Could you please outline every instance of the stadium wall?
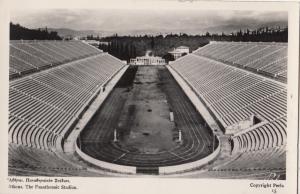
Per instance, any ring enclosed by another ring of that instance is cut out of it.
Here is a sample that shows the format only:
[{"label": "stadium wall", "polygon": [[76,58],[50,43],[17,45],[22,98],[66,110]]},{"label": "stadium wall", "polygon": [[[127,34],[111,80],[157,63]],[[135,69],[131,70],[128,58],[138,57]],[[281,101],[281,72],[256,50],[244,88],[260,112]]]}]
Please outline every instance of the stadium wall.
[{"label": "stadium wall", "polygon": [[[124,173],[128,173],[132,174],[134,171],[134,175],[136,172],[136,167],[134,170],[133,167],[127,168],[126,166],[118,165],[101,161],[91,157],[83,152],[80,148],[76,142],[78,141],[78,138],[81,132],[85,127],[90,120],[105,101],[119,80],[126,71],[129,66],[125,65],[113,76],[105,83],[106,88],[105,91],[95,97],[96,98],[95,100],[91,102],[89,109],[85,112],[83,114],[82,119],[78,122],[74,128],[76,128],[76,130],[71,130],[71,132],[66,141],[64,141],[64,152],[71,153],[71,152],[75,152],[84,160],[99,167],[106,169],[108,169],[111,171],[116,171]],[[121,170],[124,169],[126,170]]]},{"label": "stadium wall", "polygon": [[[196,108],[201,114],[205,112],[203,112],[199,111],[197,106],[199,105],[204,107],[203,110],[208,113],[209,117],[212,118],[217,125],[219,129],[225,133],[226,131],[224,125],[225,127],[225,123],[219,118],[217,114],[215,114],[214,110],[209,108],[206,103],[201,97],[198,93],[197,91],[192,84],[191,85],[187,79],[179,72],[171,66],[170,66],[169,70],[171,70],[175,73],[174,74],[173,76],[177,75],[177,78],[173,77],[175,78],[174,79],[182,80],[183,84],[184,88],[185,87],[184,91],[186,92],[185,90],[189,91],[190,90],[189,94],[185,93],[190,97],[194,97],[193,98],[193,100],[199,104],[194,104],[194,101],[193,103]],[[179,59],[177,60],[183,59],[183,57]],[[190,98],[191,99],[192,101],[192,98]]]},{"label": "stadium wall", "polygon": [[185,93],[189,98],[194,106],[204,119],[208,125],[212,132],[221,131],[220,125],[218,125],[216,120],[213,117],[209,111],[206,107],[202,102],[200,98],[190,85],[188,85],[188,84],[180,74],[169,65],[166,65],[167,68],[179,85]]},{"label": "stadium wall", "polygon": [[[62,136],[59,136],[56,148],[58,148],[58,150],[63,151],[64,149],[64,143],[65,141],[73,130],[78,122],[83,116],[83,115],[85,112],[100,94],[101,94],[103,86],[106,86],[108,82],[110,82],[117,74],[121,72],[122,76],[126,69],[128,68],[124,68],[127,66],[122,66],[102,84],[93,95],[85,104],[83,107],[76,116],[77,116],[77,118],[71,122],[68,126],[64,131]],[[108,94],[109,94],[111,90],[107,90]],[[122,69],[125,69],[123,72]]]},{"label": "stadium wall", "polygon": [[218,146],[211,154],[206,157],[196,161],[179,165],[169,166],[163,167],[159,167],[159,174],[164,175],[162,174],[167,174],[178,173],[190,170],[201,167],[207,164],[216,158],[220,152],[221,148],[221,146],[219,138],[217,137]]},{"label": "stadium wall", "polygon": [[120,173],[132,174],[136,174],[136,167],[131,166],[119,165],[99,160],[92,157],[83,152],[78,145],[78,141],[77,141],[81,131],[85,128],[86,125],[97,111],[104,102],[111,92],[122,76],[126,71],[129,66],[123,66],[116,74],[116,75],[111,77],[105,84],[107,86],[105,91],[97,103],[97,100],[93,106],[97,106],[97,108],[93,107],[94,112],[90,114],[82,116],[87,118],[84,119],[84,123],[81,123],[79,130],[73,131],[75,132],[71,138],[73,140],[72,144],[75,144],[75,149],[74,151],[84,160],[92,164],[104,169],[108,170],[108,173],[112,171]]},{"label": "stadium wall", "polygon": [[219,132],[223,131],[222,130],[219,126],[206,107],[201,101],[197,95],[184,79],[181,75],[174,70],[171,66],[167,65],[166,67],[182,89],[189,98],[196,109],[204,119],[212,133],[216,138],[216,143],[217,147],[211,154],[206,157],[196,161],[184,164],[172,166],[162,167],[159,168],[159,174],[167,174],[176,173],[189,170],[203,166],[214,160],[218,155],[220,153],[221,147],[221,143],[219,137],[214,133]]},{"label": "stadium wall", "polygon": [[81,151],[77,144],[76,145],[76,153],[82,158],[86,161],[90,163],[100,167],[106,169],[110,171],[114,171],[123,173],[136,174],[136,167],[131,166],[119,165],[102,161],[101,161],[90,156]]}]

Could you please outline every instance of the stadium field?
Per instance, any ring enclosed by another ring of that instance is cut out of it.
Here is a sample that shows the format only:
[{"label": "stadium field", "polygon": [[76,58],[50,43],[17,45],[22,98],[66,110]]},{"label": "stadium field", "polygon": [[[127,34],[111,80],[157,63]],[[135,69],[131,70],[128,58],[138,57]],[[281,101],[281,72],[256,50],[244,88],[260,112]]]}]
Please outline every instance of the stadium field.
[{"label": "stadium field", "polygon": [[[112,163],[130,166],[155,168],[163,166],[175,165],[195,161],[205,157],[212,152],[212,132],[205,126],[205,122],[173,78],[165,66],[133,66],[128,69],[129,73],[125,73],[120,82],[114,89],[109,97],[82,132],[78,142],[83,152],[91,156],[100,160]],[[170,120],[170,112],[174,112],[174,122]],[[113,141],[115,129],[117,132],[117,141]],[[182,141],[179,141],[179,131],[182,131]]]}]

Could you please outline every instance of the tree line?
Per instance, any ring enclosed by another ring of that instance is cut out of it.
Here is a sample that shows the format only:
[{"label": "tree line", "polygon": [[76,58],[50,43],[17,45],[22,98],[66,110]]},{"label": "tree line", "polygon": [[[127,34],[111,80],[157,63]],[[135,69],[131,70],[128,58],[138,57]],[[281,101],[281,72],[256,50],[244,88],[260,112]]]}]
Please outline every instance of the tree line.
[{"label": "tree line", "polygon": [[11,21],[10,23],[10,40],[51,40],[59,40],[63,39],[59,36],[58,37],[58,33],[53,31],[49,32],[48,32],[47,28],[43,29],[29,29],[22,26],[18,24],[13,24]]},{"label": "tree line", "polygon": [[287,42],[288,38],[288,27],[282,28],[278,27],[274,28],[265,27],[253,30],[246,29],[226,34],[222,32],[218,34],[211,34],[207,32],[201,35],[188,35],[184,33],[176,34],[169,33],[165,36],[161,35],[151,36],[153,35],[123,36],[118,36],[118,33],[111,36],[98,39],[101,41],[110,43],[107,45],[100,45],[99,48],[107,52],[120,59],[129,61],[130,58],[134,58],[137,56],[144,56],[147,50],[151,50],[155,56],[160,56],[164,58],[168,61],[173,60],[172,57],[167,52],[179,46],[188,46],[191,52],[192,51],[209,43],[209,41],[222,41],[263,42]]},{"label": "tree line", "polygon": [[227,34],[221,33],[220,35],[218,34],[214,34],[210,35],[207,31],[206,35],[210,40],[221,41],[231,41],[252,42],[287,42],[288,40],[288,29],[287,27],[283,28],[279,28],[281,27],[279,26],[275,28],[264,27],[250,31],[249,29],[241,30]]},{"label": "tree line", "polygon": [[[182,45],[189,46],[192,50],[196,49],[200,46],[203,46],[209,43],[209,41],[207,38],[199,36],[194,36],[183,34],[169,34],[165,36],[160,35],[154,36],[150,35],[128,36],[118,36],[117,34],[107,37],[101,38],[101,42],[109,42],[110,44],[123,45],[131,45],[135,50],[136,56],[144,56],[147,50],[151,50],[154,56],[163,56],[167,54],[167,52],[174,48]],[[111,50],[115,47],[111,46]],[[115,53],[115,51],[110,53]]]},{"label": "tree line", "polygon": [[107,44],[101,44],[99,45],[99,49],[104,50],[102,51],[107,52],[112,55],[122,60],[126,60],[128,63],[131,58],[135,58],[137,57],[136,48],[133,44],[130,44],[125,42],[121,42],[116,40],[113,40]]}]

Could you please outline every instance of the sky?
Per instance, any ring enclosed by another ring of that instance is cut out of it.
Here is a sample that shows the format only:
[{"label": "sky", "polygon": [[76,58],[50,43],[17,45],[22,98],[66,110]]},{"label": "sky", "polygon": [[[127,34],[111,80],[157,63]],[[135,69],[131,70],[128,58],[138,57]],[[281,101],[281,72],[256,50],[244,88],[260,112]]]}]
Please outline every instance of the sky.
[{"label": "sky", "polygon": [[110,34],[111,33],[116,33],[124,35],[131,34],[157,34],[172,33],[202,34],[207,31],[214,33],[219,33],[223,32],[228,33],[240,29],[253,29],[265,26],[273,27],[278,25],[284,27],[288,25],[286,12],[245,11],[217,10],[203,10],[187,9],[181,10],[137,9],[133,10],[129,9],[98,9],[30,9],[22,10],[20,9],[11,11],[11,22],[18,23],[23,26],[30,28],[40,28],[44,27],[53,28],[67,28],[75,30],[92,30]]}]

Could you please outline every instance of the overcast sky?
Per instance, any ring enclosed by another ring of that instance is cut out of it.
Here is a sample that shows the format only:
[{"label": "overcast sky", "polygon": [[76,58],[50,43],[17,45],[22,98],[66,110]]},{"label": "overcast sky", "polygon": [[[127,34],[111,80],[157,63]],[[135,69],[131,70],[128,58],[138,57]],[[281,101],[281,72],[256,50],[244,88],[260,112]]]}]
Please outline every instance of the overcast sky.
[{"label": "overcast sky", "polygon": [[241,28],[243,29],[248,28],[252,29],[268,25],[271,26],[279,25],[282,27],[287,26],[287,12],[235,11],[219,11],[197,10],[136,10],[124,9],[120,10],[114,9],[99,9],[95,10],[77,9],[44,9],[42,10],[15,10],[11,12],[11,21],[22,25],[29,28],[37,28],[46,26],[49,28],[68,28],[76,30],[92,30],[103,31],[122,34],[155,33],[166,33],[170,32],[177,33],[182,32],[190,34],[200,34],[208,31],[213,32],[230,32]]}]

